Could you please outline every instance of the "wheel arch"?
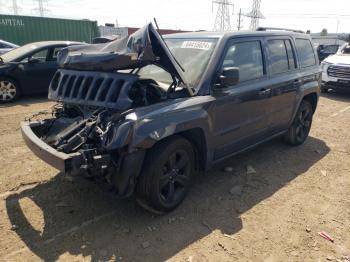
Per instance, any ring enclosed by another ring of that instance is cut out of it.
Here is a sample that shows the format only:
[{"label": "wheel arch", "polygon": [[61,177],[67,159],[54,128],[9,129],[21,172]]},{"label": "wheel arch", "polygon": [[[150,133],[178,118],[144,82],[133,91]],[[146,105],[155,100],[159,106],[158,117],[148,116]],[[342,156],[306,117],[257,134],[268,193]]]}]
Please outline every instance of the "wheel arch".
[{"label": "wheel arch", "polygon": [[206,169],[207,161],[207,143],[204,130],[199,127],[195,127],[197,128],[193,128],[174,133],[163,138],[155,142],[152,146],[147,149],[147,151],[151,149],[157,145],[157,144],[166,142],[168,140],[173,138],[174,137],[181,137],[185,139],[192,145],[195,155],[196,164],[195,167],[197,171],[203,171]]},{"label": "wheel arch", "polygon": [[314,113],[316,110],[318,101],[318,97],[317,93],[311,93],[306,95],[305,95],[302,100],[308,101],[311,105]]},{"label": "wheel arch", "polygon": [[196,165],[196,170],[200,171],[204,171],[207,163],[207,143],[204,132],[201,128],[194,128],[188,130],[177,133],[177,135],[181,136],[188,140],[191,143],[195,153]]}]

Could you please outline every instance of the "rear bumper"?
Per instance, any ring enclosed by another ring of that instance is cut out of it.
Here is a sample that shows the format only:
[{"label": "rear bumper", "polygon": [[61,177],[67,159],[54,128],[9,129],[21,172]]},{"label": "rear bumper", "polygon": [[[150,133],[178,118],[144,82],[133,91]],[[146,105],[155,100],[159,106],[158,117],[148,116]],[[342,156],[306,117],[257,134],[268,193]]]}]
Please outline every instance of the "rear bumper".
[{"label": "rear bumper", "polygon": [[81,166],[84,162],[83,156],[79,153],[66,154],[58,151],[48,145],[44,142],[35,134],[34,130],[42,125],[42,122],[33,122],[25,121],[21,123],[21,130],[22,136],[26,144],[34,154],[44,161],[62,172],[69,173],[73,173],[79,170]]}]

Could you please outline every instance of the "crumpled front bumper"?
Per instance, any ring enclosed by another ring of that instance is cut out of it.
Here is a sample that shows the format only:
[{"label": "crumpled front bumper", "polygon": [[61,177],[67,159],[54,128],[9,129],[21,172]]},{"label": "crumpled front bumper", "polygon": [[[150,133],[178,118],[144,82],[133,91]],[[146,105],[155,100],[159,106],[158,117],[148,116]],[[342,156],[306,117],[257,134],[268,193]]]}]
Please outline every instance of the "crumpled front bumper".
[{"label": "crumpled front bumper", "polygon": [[35,130],[39,128],[43,123],[39,121],[22,121],[21,124],[21,130],[24,141],[31,151],[41,159],[62,172],[67,173],[74,173],[79,170],[81,166],[84,162],[84,159],[81,153],[74,153],[68,154],[60,152],[53,148],[48,145],[43,141],[36,135]]}]

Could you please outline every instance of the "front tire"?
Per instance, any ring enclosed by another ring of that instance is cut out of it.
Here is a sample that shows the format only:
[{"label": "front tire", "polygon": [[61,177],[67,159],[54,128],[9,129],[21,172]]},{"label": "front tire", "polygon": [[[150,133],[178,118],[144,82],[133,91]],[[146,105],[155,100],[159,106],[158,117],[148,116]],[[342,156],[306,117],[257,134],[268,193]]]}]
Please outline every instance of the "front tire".
[{"label": "front tire", "polygon": [[297,112],[292,124],[288,130],[285,136],[285,140],[288,144],[293,145],[302,145],[308,136],[312,125],[313,110],[312,106],[309,101],[303,100],[302,101]]},{"label": "front tire", "polygon": [[145,159],[144,168],[139,178],[136,192],[139,204],[144,208],[157,214],[171,211],[177,207],[183,200],[187,194],[191,185],[194,172],[195,160],[194,152],[192,146],[189,141],[179,136],[174,136],[158,143],[149,151]]},{"label": "front tire", "polygon": [[0,103],[6,103],[15,101],[19,96],[19,90],[18,85],[14,80],[7,78],[4,77],[0,78]]}]

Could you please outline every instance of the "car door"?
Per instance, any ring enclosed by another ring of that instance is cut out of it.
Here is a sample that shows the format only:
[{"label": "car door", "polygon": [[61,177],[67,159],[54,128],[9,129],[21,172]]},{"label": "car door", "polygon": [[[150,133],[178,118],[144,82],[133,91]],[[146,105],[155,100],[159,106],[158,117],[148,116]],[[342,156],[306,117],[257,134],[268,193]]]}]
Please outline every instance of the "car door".
[{"label": "car door", "polygon": [[292,117],[297,97],[297,91],[302,84],[302,78],[300,74],[298,74],[297,69],[295,50],[292,43],[292,39],[287,36],[283,37],[270,37],[265,39],[265,45],[267,50],[268,72],[270,78],[271,100],[271,117],[270,121],[273,126],[272,132],[278,133],[288,128],[288,126]]},{"label": "car door", "polygon": [[48,47],[33,53],[24,59],[22,70],[22,77],[21,75],[22,83],[22,87],[25,91],[25,93],[38,93],[47,92],[50,83],[52,78],[58,67],[55,55],[55,51],[57,47]]},{"label": "car door", "polygon": [[214,157],[214,161],[241,150],[264,139],[268,133],[270,125],[269,120],[270,109],[269,102],[271,97],[269,83],[266,71],[265,58],[262,39],[257,38],[247,38],[249,39],[233,40],[229,41],[219,69],[219,73],[226,67],[239,67],[239,81],[236,85],[224,87],[216,86],[213,87],[213,96],[215,97],[213,129],[216,143]]}]

